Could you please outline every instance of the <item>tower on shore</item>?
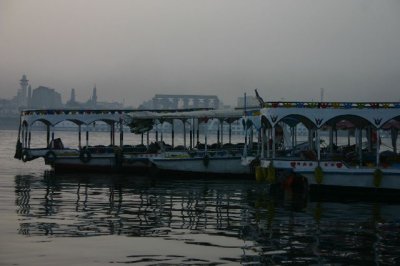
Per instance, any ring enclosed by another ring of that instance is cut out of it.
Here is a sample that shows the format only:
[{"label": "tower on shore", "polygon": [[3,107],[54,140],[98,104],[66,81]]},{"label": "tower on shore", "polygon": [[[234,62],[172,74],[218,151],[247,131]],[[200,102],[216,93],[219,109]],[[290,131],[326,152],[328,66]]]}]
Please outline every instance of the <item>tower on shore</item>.
[{"label": "tower on shore", "polygon": [[96,106],[97,102],[97,90],[96,85],[95,83],[93,90],[92,97],[91,101],[93,106]]},{"label": "tower on shore", "polygon": [[24,73],[20,81],[20,87],[22,87],[18,90],[17,97],[17,102],[18,106],[22,107],[22,106],[26,107],[28,103],[28,91],[29,81],[26,76]]},{"label": "tower on shore", "polygon": [[75,90],[73,87],[71,90],[70,102],[73,103],[77,102],[76,101]]}]

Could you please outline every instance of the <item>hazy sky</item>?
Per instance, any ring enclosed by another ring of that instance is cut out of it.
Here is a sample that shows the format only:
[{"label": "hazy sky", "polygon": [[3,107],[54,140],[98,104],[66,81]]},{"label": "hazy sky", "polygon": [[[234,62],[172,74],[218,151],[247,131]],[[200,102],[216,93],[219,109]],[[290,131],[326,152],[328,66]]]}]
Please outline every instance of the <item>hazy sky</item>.
[{"label": "hazy sky", "polygon": [[25,73],[34,89],[40,85],[52,87],[62,93],[64,103],[69,97],[71,88],[75,88],[78,100],[87,100],[95,83],[100,101],[120,101],[135,106],[159,93],[188,94],[216,94],[225,104],[233,104],[245,92],[254,96],[253,89],[257,87],[265,100],[320,100],[320,88],[324,88],[325,100],[366,101],[400,101],[400,0],[264,0],[260,1],[244,0],[146,0],[140,1],[124,0],[0,0],[0,98],[11,98],[16,94],[20,77]]}]

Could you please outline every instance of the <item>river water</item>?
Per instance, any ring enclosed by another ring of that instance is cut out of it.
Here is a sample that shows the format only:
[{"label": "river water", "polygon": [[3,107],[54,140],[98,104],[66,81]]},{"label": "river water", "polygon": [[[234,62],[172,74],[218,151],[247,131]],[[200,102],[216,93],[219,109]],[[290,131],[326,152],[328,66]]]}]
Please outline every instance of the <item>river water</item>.
[{"label": "river water", "polygon": [[[151,177],[140,175],[81,174],[55,175],[41,159],[26,163],[13,159],[17,131],[0,131],[0,265],[106,265],[110,264],[165,265],[250,265],[389,265],[400,264],[400,204],[392,202],[366,202],[355,199],[315,200],[304,194],[294,194],[289,191],[278,195],[270,194],[267,185],[247,179],[191,178],[164,176]],[[92,133],[91,142],[108,143],[110,136],[106,133]],[[67,145],[78,138],[71,132],[58,133]],[[39,145],[44,139],[34,136],[31,140]],[[139,140],[127,137],[126,142]]]}]

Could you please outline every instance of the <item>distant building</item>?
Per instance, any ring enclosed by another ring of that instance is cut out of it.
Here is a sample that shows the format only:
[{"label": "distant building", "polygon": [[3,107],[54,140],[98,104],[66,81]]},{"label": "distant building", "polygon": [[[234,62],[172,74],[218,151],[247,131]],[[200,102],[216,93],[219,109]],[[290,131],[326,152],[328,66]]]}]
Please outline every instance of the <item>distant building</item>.
[{"label": "distant building", "polygon": [[20,86],[21,88],[17,91],[17,95],[15,99],[16,100],[16,104],[20,107],[27,107],[28,105],[29,100],[28,95],[28,88],[29,84],[28,81],[29,81],[26,76],[27,75],[23,75],[20,81]]},{"label": "distant building", "polygon": [[51,108],[63,108],[62,100],[61,98],[61,94],[55,91],[55,89],[48,88],[48,87],[41,86],[35,89],[34,89],[32,93],[32,97],[29,104],[30,108],[40,109]]},{"label": "distant building", "polygon": [[76,102],[75,89],[73,88],[72,87],[71,92],[70,100],[67,101],[66,104],[67,107],[78,107],[79,104]]},{"label": "distant building", "polygon": [[20,87],[17,91],[17,95],[10,100],[8,99],[0,99],[0,128],[18,128],[20,111],[27,108],[38,109],[57,109],[61,108],[82,109],[124,109],[124,103],[114,102],[99,102],[97,98],[97,89],[95,84],[91,98],[87,101],[82,103],[77,101],[76,98],[75,89],[71,89],[71,96],[64,106],[61,95],[54,89],[43,86],[41,86],[33,90],[30,85],[26,75],[23,75],[19,82]]},{"label": "distant building", "polygon": [[71,90],[71,94],[70,98],[65,105],[66,108],[79,109],[123,109],[124,107],[125,106],[121,103],[117,102],[99,102],[97,96],[97,91],[96,84],[93,89],[92,95],[90,99],[87,101],[82,103],[77,101],[76,102],[76,97],[75,90],[73,87]]},{"label": "distant building", "polygon": [[218,97],[214,95],[179,95],[161,94],[157,94],[149,101],[144,102],[140,105],[139,109],[179,109],[202,108],[211,108],[218,109],[223,106]]},{"label": "distant building", "polygon": [[92,96],[86,103],[86,106],[90,108],[96,108],[97,104],[97,91],[96,84],[93,89]]}]

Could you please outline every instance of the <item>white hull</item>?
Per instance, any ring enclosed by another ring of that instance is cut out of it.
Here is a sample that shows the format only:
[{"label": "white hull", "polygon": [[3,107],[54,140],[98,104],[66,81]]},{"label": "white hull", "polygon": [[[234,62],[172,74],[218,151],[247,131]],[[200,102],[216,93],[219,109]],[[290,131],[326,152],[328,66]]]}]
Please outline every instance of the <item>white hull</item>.
[{"label": "white hull", "polygon": [[[361,168],[347,166],[343,162],[337,161],[321,161],[320,165],[323,174],[320,185],[345,187],[368,188],[399,189],[400,191],[400,168],[381,168],[382,174],[381,179],[377,182],[375,175],[376,168],[369,168],[365,167]],[[273,164],[276,169],[281,170],[292,171],[293,173],[306,177],[309,185],[318,185],[315,175],[315,169],[318,165],[318,161],[290,160],[274,160]],[[270,161],[266,160],[262,160],[261,163],[262,167],[268,167]]]},{"label": "white hull", "polygon": [[250,174],[250,167],[241,164],[241,157],[220,157],[214,158],[210,157],[207,165],[202,157],[192,158],[156,158],[150,158],[151,162],[155,164],[158,169],[165,170],[182,172],[205,173],[228,174]]}]

